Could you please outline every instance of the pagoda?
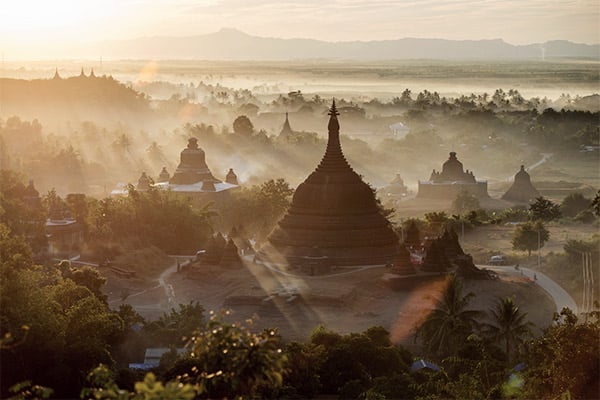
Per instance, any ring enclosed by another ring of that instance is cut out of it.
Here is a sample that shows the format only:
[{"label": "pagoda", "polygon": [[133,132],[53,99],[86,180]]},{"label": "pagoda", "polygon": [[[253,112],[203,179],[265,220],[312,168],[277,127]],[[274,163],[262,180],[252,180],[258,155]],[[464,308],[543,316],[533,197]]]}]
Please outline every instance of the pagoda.
[{"label": "pagoda", "polygon": [[394,260],[393,265],[392,272],[399,275],[412,275],[416,272],[411,259],[411,255],[407,248],[403,244],[400,248],[399,254],[397,256]]},{"label": "pagoda", "polygon": [[306,262],[317,252],[326,260],[328,266],[389,264],[398,254],[399,248],[398,238],[386,218],[381,214],[373,191],[350,166],[343,154],[340,144],[338,114],[334,100],[329,112],[328,141],[325,153],[319,165],[296,190],[288,211],[268,237],[268,242],[261,250],[261,256],[274,262],[305,266]]},{"label": "pagoda", "polygon": [[239,258],[238,248],[231,237],[227,242],[227,243],[222,252],[222,256],[219,264],[222,266],[229,267],[240,266],[242,265],[240,257]]},{"label": "pagoda", "polygon": [[442,171],[438,172],[434,169],[428,181],[419,181],[418,188],[418,197],[427,198],[455,198],[460,192],[465,191],[479,198],[488,198],[487,187],[487,181],[477,181],[472,171],[463,169],[463,164],[456,158],[456,152],[450,152],[448,160],[442,164]]},{"label": "pagoda", "polygon": [[[181,151],[179,164],[172,177],[170,177],[166,167],[163,167],[158,177],[157,181],[153,181],[144,171],[139,179],[136,189],[142,191],[146,191],[152,188],[167,190],[184,195],[199,201],[209,200],[213,201],[226,196],[228,191],[239,187],[239,183],[233,183],[231,177],[225,182],[214,177],[207,164],[205,158],[205,153],[198,145],[198,140],[192,136],[188,141],[187,147]],[[124,196],[128,195],[127,185],[123,183],[119,183],[116,188],[111,191],[111,195],[118,196]]]},{"label": "pagoda", "polygon": [[421,269],[426,272],[445,272],[451,268],[451,263],[446,254],[443,243],[439,239],[435,239],[431,244],[427,252],[422,264]]},{"label": "pagoda", "polygon": [[169,183],[181,185],[190,184],[207,181],[217,182],[218,180],[213,176],[206,163],[204,151],[198,146],[196,138],[189,138],[187,147],[181,152],[180,159],[180,163],[174,174],[169,181]]},{"label": "pagoda", "polygon": [[168,182],[170,178],[170,175],[166,168],[167,167],[163,167],[158,177],[157,183],[158,182]]},{"label": "pagoda", "polygon": [[502,197],[502,199],[518,203],[528,203],[532,199],[534,199],[540,195],[536,188],[535,188],[531,182],[530,175],[525,170],[524,165],[521,165],[520,170],[516,173],[513,184],[509,189]]},{"label": "pagoda", "polygon": [[290,125],[288,117],[288,112],[286,112],[285,121],[283,126],[279,134],[279,137],[283,138],[287,138],[291,136],[294,133]]},{"label": "pagoda", "polygon": [[230,184],[237,185],[239,184],[237,175],[235,173],[232,168],[230,168],[226,176],[225,181]]},{"label": "pagoda", "polygon": [[419,230],[414,220],[412,220],[409,225],[405,232],[404,245],[416,249],[420,249],[422,241],[420,237],[421,235]]},{"label": "pagoda", "polygon": [[145,172],[142,172],[142,174],[138,180],[138,184],[136,186],[136,190],[141,191],[148,191],[150,188],[152,182]]},{"label": "pagoda", "polygon": [[198,140],[192,136],[188,141],[187,147],[183,149],[180,155],[180,163],[170,179],[165,167],[159,177],[159,181],[155,186],[164,189],[168,189],[174,192],[210,196],[215,193],[221,193],[238,187],[238,183],[232,183],[231,179],[224,182],[214,177],[206,162],[204,150],[198,146]]}]

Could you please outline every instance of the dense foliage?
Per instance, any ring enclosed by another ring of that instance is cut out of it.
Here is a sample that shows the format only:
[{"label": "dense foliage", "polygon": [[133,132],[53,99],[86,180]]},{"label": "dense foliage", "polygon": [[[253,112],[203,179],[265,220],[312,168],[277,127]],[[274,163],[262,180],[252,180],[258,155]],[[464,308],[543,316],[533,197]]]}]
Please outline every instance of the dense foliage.
[{"label": "dense foliage", "polygon": [[580,321],[569,309],[563,309],[561,313],[555,316],[554,323],[547,328],[542,336],[527,343],[526,351],[526,362],[529,367],[525,370],[524,379],[523,398],[553,399],[567,395],[573,398],[597,398],[598,394],[600,371],[600,320],[597,312],[584,321]]},{"label": "dense foliage", "polygon": [[528,222],[521,224],[516,228],[512,241],[512,245],[515,250],[527,251],[530,257],[532,251],[541,249],[548,240],[550,236],[550,234],[541,221],[534,222]]},{"label": "dense foliage", "polygon": [[[76,396],[87,372],[99,363],[114,365],[112,351],[117,345],[124,328],[122,318],[108,309],[103,296],[99,297],[94,293],[103,284],[103,278],[94,270],[76,270],[67,265],[55,266],[34,266],[28,252],[16,253],[16,246],[23,248],[23,244],[11,236],[7,228],[0,225],[0,327],[2,335],[9,335],[14,339],[4,344],[1,350],[2,367],[1,391],[4,395],[14,383],[30,379],[37,383],[53,387],[58,396]],[[9,364],[13,368],[3,368]]]},{"label": "dense foliage", "polygon": [[171,192],[152,189],[146,192],[140,192],[129,186],[129,196],[90,201],[88,213],[89,242],[105,246],[118,243],[140,247],[155,246],[170,254],[187,254],[194,253],[206,243],[212,231],[212,218],[214,214],[209,204],[203,207],[190,207],[190,201]]}]

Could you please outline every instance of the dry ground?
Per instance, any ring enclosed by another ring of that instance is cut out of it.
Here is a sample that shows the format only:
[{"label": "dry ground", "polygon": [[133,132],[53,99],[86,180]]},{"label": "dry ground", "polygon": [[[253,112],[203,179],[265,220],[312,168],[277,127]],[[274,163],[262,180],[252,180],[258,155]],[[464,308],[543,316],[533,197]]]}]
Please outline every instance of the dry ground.
[{"label": "dry ground", "polygon": [[[278,327],[285,340],[306,340],[315,327],[321,324],[340,333],[361,332],[375,325],[381,325],[390,331],[395,342],[413,347],[413,330],[431,307],[435,298],[443,288],[444,277],[435,277],[427,281],[402,289],[395,289],[383,278],[390,275],[385,268],[379,267],[329,276],[286,276],[260,265],[247,261],[243,267],[233,269],[206,267],[197,279],[189,279],[184,272],[177,273],[174,267],[170,267],[165,275],[165,283],[172,285],[176,303],[200,302],[207,310],[229,309],[233,311],[233,319],[241,321],[254,316],[256,328]],[[465,281],[465,289],[476,294],[471,307],[487,311],[498,297],[513,296],[537,326],[547,326],[551,320],[554,304],[542,289],[528,280],[516,281],[502,279],[497,281]],[[146,318],[156,318],[170,307],[164,287],[156,286],[132,294],[124,300],[112,294],[110,300],[111,307],[116,307],[123,302],[130,303]]]}]

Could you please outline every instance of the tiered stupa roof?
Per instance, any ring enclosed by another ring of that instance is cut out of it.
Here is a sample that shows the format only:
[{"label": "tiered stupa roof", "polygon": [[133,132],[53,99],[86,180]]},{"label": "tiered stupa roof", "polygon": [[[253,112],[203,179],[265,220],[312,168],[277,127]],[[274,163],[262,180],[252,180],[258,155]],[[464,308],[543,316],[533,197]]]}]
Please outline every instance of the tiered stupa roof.
[{"label": "tiered stupa roof", "polygon": [[419,181],[418,197],[442,199],[450,199],[455,198],[461,191],[466,191],[478,198],[488,198],[487,187],[487,181],[477,181],[472,171],[463,169],[463,164],[456,158],[456,152],[450,152],[448,160],[443,163],[442,170],[440,173],[434,169],[428,181]]},{"label": "tiered stupa roof", "polygon": [[340,145],[338,115],[334,100],[329,113],[330,117],[328,126],[329,136],[326,151],[319,165],[296,190],[290,207],[287,213],[280,221],[268,238],[269,243],[263,249],[263,254],[275,259],[278,254],[289,263],[302,264],[310,257],[316,247],[327,260],[330,265],[349,265],[386,264],[396,257],[399,247],[398,238],[385,217],[381,214],[373,191],[350,166],[345,158]]},{"label": "tiered stupa roof", "polygon": [[238,180],[237,176],[233,170],[234,169],[230,168],[226,176],[225,180],[226,182],[234,185],[238,185]]},{"label": "tiered stupa roof", "polygon": [[[187,147],[180,153],[180,162],[173,176],[169,178],[169,173],[164,166],[155,184],[144,172],[139,179],[137,187],[138,190],[148,190],[152,187],[165,190],[170,190],[174,192],[183,193],[201,194],[206,193],[208,197],[213,194],[227,191],[238,187],[237,178],[235,183],[231,183],[231,178],[228,174],[228,182],[223,182],[213,176],[205,161],[205,153],[198,145],[196,138],[192,137],[188,141]],[[111,193],[112,195],[119,196],[128,195],[126,185],[121,183]],[[232,170],[229,171],[235,176]]]},{"label": "tiered stupa roof", "polygon": [[188,146],[181,152],[180,159],[180,163],[169,182],[172,184],[192,184],[206,181],[221,182],[215,178],[214,178],[205,161],[205,152],[200,148],[198,146],[196,138],[193,137],[188,140]]},{"label": "tiered stupa roof", "polygon": [[138,180],[138,185],[137,183],[136,189],[140,191],[146,191],[150,189],[151,181],[150,179],[145,172],[142,172],[142,174]]},{"label": "tiered stupa roof", "polygon": [[166,167],[163,167],[160,173],[158,178],[158,182],[168,182],[170,178],[170,175],[167,170]]},{"label": "tiered stupa roof", "polygon": [[463,169],[463,164],[458,160],[456,156],[456,152],[449,152],[449,159],[445,162],[443,164],[441,173],[434,170],[429,180],[437,183],[442,182],[470,182],[475,183],[476,181],[473,173],[467,170],[466,173]]},{"label": "tiered stupa roof", "polygon": [[163,177],[167,177],[168,173],[164,167],[161,173],[160,182],[157,186],[161,188],[173,190],[173,192],[196,193],[216,193],[221,192],[238,187],[238,183],[232,183],[229,181],[224,182],[214,177],[206,163],[205,157],[205,153],[198,145],[198,140],[193,137],[188,140],[188,146],[181,152],[179,165],[171,178],[166,181],[162,181]]}]

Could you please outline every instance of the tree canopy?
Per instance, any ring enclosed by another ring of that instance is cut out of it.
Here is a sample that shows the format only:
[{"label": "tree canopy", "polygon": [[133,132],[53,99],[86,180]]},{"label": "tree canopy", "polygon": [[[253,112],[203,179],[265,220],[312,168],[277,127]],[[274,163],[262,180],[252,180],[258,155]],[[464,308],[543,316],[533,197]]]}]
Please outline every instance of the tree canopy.
[{"label": "tree canopy", "polygon": [[517,226],[512,239],[512,245],[515,250],[527,251],[530,257],[533,250],[537,250],[543,247],[550,237],[550,234],[541,221],[534,222],[527,222]]},{"label": "tree canopy", "polygon": [[530,206],[529,210],[530,210],[532,220],[549,221],[555,220],[561,216],[560,206],[542,196],[538,196],[535,200]]},{"label": "tree canopy", "polygon": [[462,282],[457,276],[451,274],[446,281],[441,297],[437,299],[435,306],[427,316],[424,321],[419,327],[416,335],[425,345],[428,350],[432,355],[443,356],[448,356],[459,349],[460,345],[473,330],[477,323],[477,319],[482,315],[481,311],[470,309],[468,308],[470,300],[474,297],[473,293],[464,294]]}]

